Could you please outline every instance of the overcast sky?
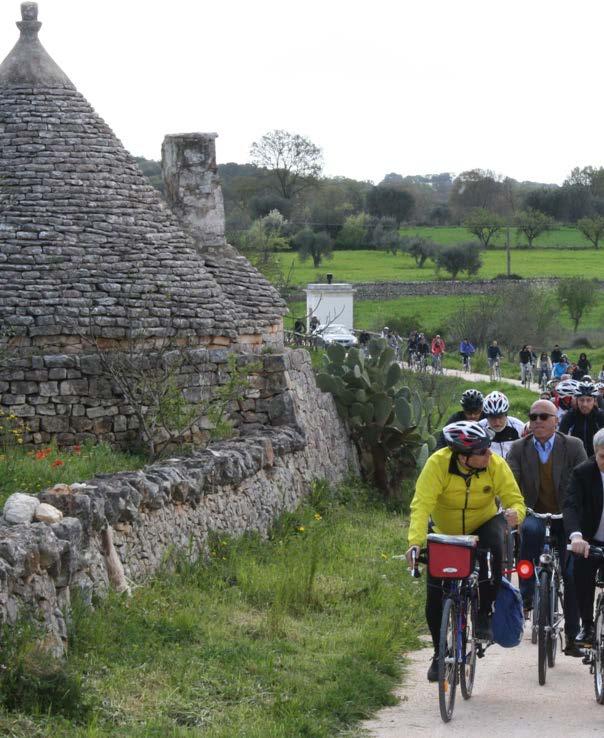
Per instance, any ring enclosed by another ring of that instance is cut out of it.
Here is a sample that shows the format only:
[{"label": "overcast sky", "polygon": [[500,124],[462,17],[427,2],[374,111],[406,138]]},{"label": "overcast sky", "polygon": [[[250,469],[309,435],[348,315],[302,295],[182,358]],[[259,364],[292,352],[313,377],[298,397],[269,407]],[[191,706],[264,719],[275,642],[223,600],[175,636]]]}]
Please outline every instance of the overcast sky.
[{"label": "overcast sky", "polygon": [[[217,152],[219,162],[248,162],[250,143],[269,130],[281,128],[307,136],[324,150],[325,173],[378,181],[388,172],[415,174],[488,168],[517,179],[561,183],[575,165],[604,165],[602,50],[604,3],[593,0],[361,0],[101,0],[40,0],[41,40],[50,54],[133,154],[158,159],[165,133],[218,131]],[[18,0],[0,0],[0,58],[5,58],[19,35],[14,23],[21,16]]]}]

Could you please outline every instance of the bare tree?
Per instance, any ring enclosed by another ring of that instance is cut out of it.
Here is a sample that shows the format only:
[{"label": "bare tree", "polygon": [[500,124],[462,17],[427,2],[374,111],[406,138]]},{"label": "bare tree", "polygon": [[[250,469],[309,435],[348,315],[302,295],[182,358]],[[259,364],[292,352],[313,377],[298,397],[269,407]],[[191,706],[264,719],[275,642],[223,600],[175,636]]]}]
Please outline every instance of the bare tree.
[{"label": "bare tree", "polygon": [[285,199],[291,199],[302,190],[312,184],[322,171],[322,150],[305,137],[282,130],[275,130],[266,134],[252,144],[250,151],[252,162],[258,166],[268,169],[274,176],[277,184],[275,188]]}]

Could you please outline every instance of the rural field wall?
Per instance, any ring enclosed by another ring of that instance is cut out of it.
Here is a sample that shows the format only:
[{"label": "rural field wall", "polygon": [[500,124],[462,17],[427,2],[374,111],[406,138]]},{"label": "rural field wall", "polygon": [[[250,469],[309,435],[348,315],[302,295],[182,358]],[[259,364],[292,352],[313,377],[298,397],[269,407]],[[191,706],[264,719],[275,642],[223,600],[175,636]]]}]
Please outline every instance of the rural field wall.
[{"label": "rural field wall", "polygon": [[[558,284],[558,279],[523,279],[521,280],[470,280],[414,281],[390,281],[366,283],[354,283],[355,300],[381,300],[394,299],[405,296],[421,296],[474,295],[489,294],[504,284],[541,286],[542,287],[553,288]],[[290,297],[290,301],[306,301],[306,293],[299,289]],[[600,289],[604,290],[604,281],[600,280],[599,285]]]},{"label": "rural field wall", "polygon": [[[336,411],[332,396],[317,389],[308,353],[301,349],[282,354],[265,356],[266,382],[273,394],[260,390],[254,406],[248,411],[256,416],[241,436],[211,445],[187,458],[170,459],[150,465],[139,471],[101,475],[72,486],[58,485],[34,497],[30,521],[8,522],[8,503],[0,520],[0,621],[13,623],[21,612],[32,611],[46,624],[48,645],[55,653],[63,653],[69,604],[75,590],[89,602],[94,593],[103,594],[111,585],[122,590],[154,574],[171,551],[185,551],[194,559],[207,550],[208,536],[214,531],[236,536],[250,530],[266,533],[277,515],[298,505],[316,478],[338,483],[359,470],[356,452]],[[39,503],[50,504],[64,516],[59,520],[41,523]],[[257,423],[259,415],[265,416],[264,424]]]}]

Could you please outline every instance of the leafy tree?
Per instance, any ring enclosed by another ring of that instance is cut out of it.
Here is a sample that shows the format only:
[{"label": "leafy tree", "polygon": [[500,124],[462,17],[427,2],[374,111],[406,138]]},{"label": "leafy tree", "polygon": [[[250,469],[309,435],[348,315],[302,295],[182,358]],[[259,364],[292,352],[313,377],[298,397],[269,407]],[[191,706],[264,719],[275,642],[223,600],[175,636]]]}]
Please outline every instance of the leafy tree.
[{"label": "leafy tree", "polygon": [[382,187],[378,186],[371,189],[367,195],[367,205],[369,212],[373,215],[380,217],[390,217],[395,219],[398,225],[401,221],[407,220],[413,211],[414,205],[414,200],[412,195],[405,191],[387,187]]},{"label": "leafy tree", "polygon": [[371,237],[372,243],[376,249],[383,250],[394,255],[403,250],[405,241],[399,232],[396,221],[392,218],[381,218],[376,224]]},{"label": "leafy tree", "polygon": [[277,211],[287,218],[291,216],[291,201],[286,199],[275,193],[256,194],[249,200],[249,209],[251,216],[255,219],[263,218],[272,212]]},{"label": "leafy tree", "polygon": [[336,240],[336,248],[351,250],[358,249],[363,249],[368,247],[368,235],[370,231],[371,219],[366,212],[348,216],[345,220]]},{"label": "leafy tree", "polygon": [[566,279],[560,281],[557,288],[557,297],[559,302],[568,312],[573,324],[575,333],[577,332],[578,326],[584,314],[590,310],[597,302],[598,290],[598,285],[596,280],[590,280],[580,277],[575,277]]},{"label": "leafy tree", "polygon": [[275,181],[275,189],[286,199],[290,199],[314,182],[321,173],[322,169],[322,153],[321,149],[305,137],[282,130],[275,130],[266,134],[251,145],[250,156],[253,163],[270,171]]},{"label": "leafy tree", "polygon": [[552,230],[554,227],[554,221],[548,215],[536,210],[525,210],[518,213],[515,219],[516,226],[519,233],[523,233],[527,239],[529,248],[533,246],[533,241],[540,235],[545,232]]},{"label": "leafy tree", "polygon": [[315,233],[308,225],[294,236],[293,241],[294,247],[298,250],[301,261],[305,261],[311,256],[315,268],[319,267],[323,259],[329,259],[333,258],[332,247],[332,242],[328,234],[324,232]]},{"label": "leafy tree", "polygon": [[505,210],[506,188],[502,177],[489,170],[475,169],[463,172],[454,180],[448,203],[456,213],[461,216],[473,209],[480,208],[498,212]]},{"label": "leafy tree", "polygon": [[288,240],[282,235],[287,223],[285,219],[277,210],[273,210],[265,217],[255,221],[244,234],[239,244],[239,249],[257,269],[263,273],[273,284],[282,285],[283,281],[283,272],[277,252],[289,249]]},{"label": "leafy tree", "polygon": [[451,218],[451,210],[447,205],[443,204],[439,204],[434,207],[430,212],[428,218],[430,222],[436,225],[444,225],[450,222]]},{"label": "leafy tree", "polygon": [[488,248],[490,241],[495,234],[500,231],[504,224],[503,219],[496,213],[489,211],[484,208],[476,208],[471,211],[464,222],[464,226],[469,232],[477,237],[484,248]]},{"label": "leafy tree", "polygon": [[405,251],[413,257],[418,268],[422,268],[428,259],[434,259],[439,248],[437,244],[431,240],[418,235],[419,236],[407,237],[404,244]]},{"label": "leafy tree", "polygon": [[604,217],[600,216],[596,216],[592,218],[582,218],[577,221],[577,227],[586,238],[593,244],[596,249],[599,247],[599,242],[604,232]]},{"label": "leafy tree", "polygon": [[452,245],[439,249],[435,256],[435,262],[438,271],[441,268],[450,273],[452,279],[456,279],[459,272],[465,271],[469,276],[477,273],[482,265],[478,244],[472,242]]}]

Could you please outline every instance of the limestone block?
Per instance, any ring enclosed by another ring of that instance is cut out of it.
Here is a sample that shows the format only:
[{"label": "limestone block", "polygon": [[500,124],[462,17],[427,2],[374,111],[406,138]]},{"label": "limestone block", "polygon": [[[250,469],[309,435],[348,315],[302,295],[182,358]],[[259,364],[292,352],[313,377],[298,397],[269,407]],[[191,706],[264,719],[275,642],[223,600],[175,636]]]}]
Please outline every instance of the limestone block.
[{"label": "limestone block", "polygon": [[34,518],[38,521],[47,523],[52,525],[61,521],[63,517],[63,513],[54,506],[47,503],[40,503],[35,512]]},{"label": "limestone block", "polygon": [[6,501],[4,508],[3,515],[5,522],[13,525],[26,523],[25,524],[31,523],[40,504],[38,498],[33,496],[21,493],[13,493]]}]

